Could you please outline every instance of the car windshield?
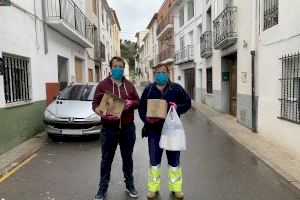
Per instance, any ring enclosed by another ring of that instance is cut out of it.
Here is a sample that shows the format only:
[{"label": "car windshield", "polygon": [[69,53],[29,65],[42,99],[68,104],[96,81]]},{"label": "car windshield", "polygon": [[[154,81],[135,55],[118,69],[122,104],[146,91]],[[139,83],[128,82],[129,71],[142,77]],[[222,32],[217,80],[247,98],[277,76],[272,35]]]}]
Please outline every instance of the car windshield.
[{"label": "car windshield", "polygon": [[88,101],[92,101],[93,99],[96,87],[97,86],[89,85],[72,85],[74,86],[70,86],[64,90],[62,94],[59,96],[59,100],[71,100]]}]

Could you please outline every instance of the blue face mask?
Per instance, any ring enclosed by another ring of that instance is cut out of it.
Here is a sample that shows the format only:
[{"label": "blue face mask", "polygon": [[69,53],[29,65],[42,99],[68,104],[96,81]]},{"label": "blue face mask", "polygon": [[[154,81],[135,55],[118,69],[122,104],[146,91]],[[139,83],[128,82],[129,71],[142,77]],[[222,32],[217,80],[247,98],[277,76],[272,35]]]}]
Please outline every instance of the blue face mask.
[{"label": "blue face mask", "polygon": [[163,85],[167,83],[168,79],[168,74],[165,72],[158,72],[155,74],[155,78],[156,82],[160,85]]},{"label": "blue face mask", "polygon": [[117,80],[121,80],[124,74],[124,68],[123,68],[119,66],[112,68],[111,73],[112,71],[112,77]]}]

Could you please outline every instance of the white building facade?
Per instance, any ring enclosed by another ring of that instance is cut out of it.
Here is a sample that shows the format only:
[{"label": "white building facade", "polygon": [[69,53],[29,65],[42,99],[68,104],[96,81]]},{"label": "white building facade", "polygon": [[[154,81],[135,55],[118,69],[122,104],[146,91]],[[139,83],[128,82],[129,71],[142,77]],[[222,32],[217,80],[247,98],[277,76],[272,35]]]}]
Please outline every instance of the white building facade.
[{"label": "white building facade", "polygon": [[[5,64],[0,69],[0,122],[1,127],[0,142],[0,154],[20,143],[43,130],[43,112],[47,104],[51,102],[55,96],[69,84],[73,82],[97,82],[102,79],[99,72],[101,67],[100,63],[101,51],[97,44],[93,47],[101,33],[98,23],[98,6],[102,7],[98,0],[89,1],[79,0],[47,0],[43,1],[23,0],[12,0],[10,6],[0,7],[0,55],[1,61]],[[18,126],[11,126],[11,124],[18,124]]]},{"label": "white building facade", "polygon": [[300,1],[286,0],[266,1],[260,0],[260,10],[258,9],[259,14],[260,27],[258,27],[259,34],[258,41],[258,66],[257,75],[259,78],[258,85],[258,121],[257,125],[259,133],[265,137],[294,151],[300,154],[300,63],[300,24],[299,19],[300,15],[299,11],[300,5]]},{"label": "white building facade", "polygon": [[202,21],[202,0],[184,0],[182,1],[177,1],[173,9],[174,16],[179,16],[174,18],[175,50],[175,63],[173,67],[174,71],[174,81],[181,84],[186,90],[193,100],[195,98],[195,85],[196,81],[195,79],[200,78],[195,74],[200,68],[201,63],[200,50],[200,28]]}]

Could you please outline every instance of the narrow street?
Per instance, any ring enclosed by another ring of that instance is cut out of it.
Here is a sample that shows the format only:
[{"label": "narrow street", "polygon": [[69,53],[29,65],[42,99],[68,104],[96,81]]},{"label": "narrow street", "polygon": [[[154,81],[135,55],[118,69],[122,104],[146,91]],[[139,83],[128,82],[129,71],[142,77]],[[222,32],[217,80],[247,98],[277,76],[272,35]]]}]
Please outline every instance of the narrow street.
[{"label": "narrow street", "polygon": [[[211,125],[205,117],[195,111],[191,111],[182,118],[186,130],[188,145],[187,151],[182,154],[182,163],[184,170],[184,183],[185,199],[194,200],[295,200],[300,199],[289,184],[259,160],[215,126]],[[39,150],[36,157],[0,185],[0,200],[15,200],[19,199],[30,200],[84,200],[93,199],[97,187],[99,176],[100,150],[98,141],[85,138],[74,138],[72,139],[64,139],[60,142],[53,142],[49,140],[48,144]],[[140,194],[140,199],[146,199],[146,187],[148,160],[146,139],[141,140],[140,132],[142,124],[139,118],[136,122],[137,128],[137,138],[134,156],[134,171],[136,187]],[[124,190],[123,177],[121,167],[122,162],[118,151],[114,160],[110,185],[107,200],[130,199]],[[166,158],[163,162],[162,189],[157,199],[165,200],[174,198],[167,189],[167,169]]]}]

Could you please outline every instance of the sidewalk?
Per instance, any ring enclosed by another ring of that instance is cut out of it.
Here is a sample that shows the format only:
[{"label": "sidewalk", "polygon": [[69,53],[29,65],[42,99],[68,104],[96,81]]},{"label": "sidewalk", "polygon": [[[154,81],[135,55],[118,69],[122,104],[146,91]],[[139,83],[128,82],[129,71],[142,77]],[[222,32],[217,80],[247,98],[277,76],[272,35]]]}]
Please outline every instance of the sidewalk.
[{"label": "sidewalk", "polygon": [[48,138],[46,133],[41,133],[19,145],[7,152],[1,155],[0,156],[0,179],[6,175],[9,172],[18,166],[29,157],[36,151],[45,144]]},{"label": "sidewalk", "polygon": [[291,154],[289,150],[279,145],[267,140],[258,134],[252,133],[252,131],[238,123],[234,117],[229,115],[222,114],[204,104],[198,103],[193,103],[193,107],[199,112],[204,115],[217,126],[224,130],[225,132],[254,154],[265,163],[294,186],[300,191],[300,156],[295,154]]}]

